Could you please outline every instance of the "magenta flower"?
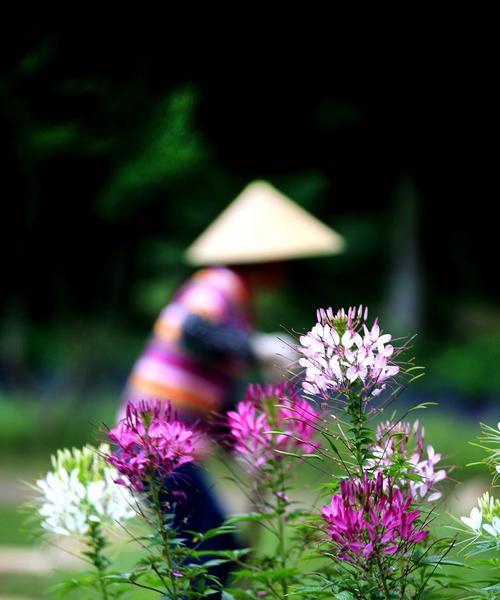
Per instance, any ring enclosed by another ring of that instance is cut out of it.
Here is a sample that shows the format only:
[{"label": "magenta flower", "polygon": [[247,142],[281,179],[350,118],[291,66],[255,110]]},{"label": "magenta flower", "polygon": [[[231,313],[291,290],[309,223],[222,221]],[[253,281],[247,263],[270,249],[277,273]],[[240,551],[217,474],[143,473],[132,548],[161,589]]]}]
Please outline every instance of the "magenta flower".
[{"label": "magenta flower", "polygon": [[263,412],[259,411],[251,401],[246,400],[237,404],[236,411],[228,411],[228,422],[232,436],[235,442],[234,449],[239,455],[250,459],[255,468],[259,468],[265,465],[272,457],[273,453],[270,434],[266,433],[270,431],[271,427],[267,420],[267,415]]},{"label": "magenta flower", "polygon": [[431,502],[440,498],[442,494],[435,485],[447,477],[445,469],[436,470],[435,467],[441,459],[441,454],[436,454],[432,446],[427,446],[427,456],[424,455],[424,428],[420,428],[418,420],[412,425],[408,422],[402,422],[396,423],[389,421],[379,424],[376,431],[377,443],[371,447],[372,458],[368,459],[368,465],[375,474],[379,473],[386,474],[395,462],[401,463],[401,458],[406,460],[409,465],[406,473],[418,475],[422,480],[416,481],[412,479],[398,478],[397,487],[410,493],[416,499],[426,499]]},{"label": "magenta flower", "polygon": [[126,478],[120,478],[117,483],[140,490],[153,479],[162,479],[170,475],[175,469],[183,464],[193,461],[197,434],[190,430],[182,423],[172,417],[170,403],[163,401],[144,401],[137,404],[129,403],[126,409],[125,417],[120,420],[118,426],[108,432],[109,439],[117,445],[117,450],[106,459]]},{"label": "magenta flower", "polygon": [[377,318],[370,330],[366,324],[368,311],[361,306],[358,308],[340,309],[334,316],[332,308],[317,310],[317,323],[307,334],[300,337],[300,345],[296,348],[300,355],[299,364],[305,368],[305,380],[302,387],[308,394],[328,396],[329,392],[348,393],[355,385],[366,397],[376,396],[384,390],[389,380],[397,375],[400,369],[392,360],[403,350],[390,344],[392,338],[391,334],[382,334]]},{"label": "magenta flower", "polygon": [[393,487],[390,479],[385,482],[383,476],[379,473],[376,480],[369,479],[365,472],[363,480],[352,478],[341,482],[340,493],[333,496],[331,502],[323,507],[322,517],[328,524],[327,529],[335,546],[336,553],[339,559],[359,563],[364,563],[378,557],[399,552],[403,553],[413,544],[420,542],[428,535],[428,531],[418,529],[416,522],[420,515],[418,510],[412,510],[412,495],[404,496],[401,491]]},{"label": "magenta flower", "polygon": [[301,451],[305,453],[311,453],[318,447],[318,443],[311,440],[316,430],[314,425],[319,415],[309,403],[298,395],[293,387],[287,383],[282,384],[250,385],[247,391],[245,401],[238,403],[236,410],[228,412],[228,423],[234,443],[234,449],[251,472],[264,467],[271,459],[281,457],[275,450],[290,451]]}]

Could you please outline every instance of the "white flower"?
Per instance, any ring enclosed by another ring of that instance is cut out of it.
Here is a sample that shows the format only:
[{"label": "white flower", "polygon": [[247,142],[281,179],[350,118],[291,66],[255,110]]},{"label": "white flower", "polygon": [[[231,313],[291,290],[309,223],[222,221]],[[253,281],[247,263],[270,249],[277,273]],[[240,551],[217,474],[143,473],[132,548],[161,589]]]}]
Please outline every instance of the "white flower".
[{"label": "white flower", "polygon": [[472,529],[476,533],[479,535],[482,521],[482,512],[478,507],[473,507],[469,517],[461,517],[461,521],[466,525]]},{"label": "white flower", "polygon": [[117,471],[106,462],[102,455],[109,453],[109,446],[103,444],[98,450],[88,446],[80,450],[60,450],[52,459],[53,471],[48,472],[46,476],[36,482],[36,489],[40,493],[38,514],[42,517],[42,527],[59,535],[87,535],[91,522],[98,522],[106,525],[132,518],[135,514],[132,497],[127,489],[114,483],[118,475]]},{"label": "white flower", "polygon": [[492,524],[483,524],[483,529],[493,536],[496,537],[500,536],[500,518],[496,517],[495,516],[492,520]]},{"label": "white flower", "polygon": [[[369,331],[366,325],[367,312],[360,307],[358,309],[350,308],[347,312],[341,309],[334,316],[332,308],[317,310],[318,321],[307,334],[299,338],[300,344],[296,349],[301,356],[299,363],[305,370],[304,390],[308,393],[325,393],[329,390],[346,393],[355,383],[363,388],[364,392],[374,396],[379,394],[387,387],[383,382],[399,374],[399,367],[388,360],[399,352],[389,343],[393,337],[389,334],[382,334],[377,319]],[[357,330],[364,331],[364,337]]]}]

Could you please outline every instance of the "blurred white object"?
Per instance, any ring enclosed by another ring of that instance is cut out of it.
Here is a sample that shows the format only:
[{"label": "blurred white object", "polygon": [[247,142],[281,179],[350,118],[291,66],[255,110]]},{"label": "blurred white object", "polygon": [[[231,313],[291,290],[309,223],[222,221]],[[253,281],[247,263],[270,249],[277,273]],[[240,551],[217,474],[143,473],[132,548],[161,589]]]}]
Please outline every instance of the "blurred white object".
[{"label": "blurred white object", "polygon": [[262,367],[266,378],[275,379],[280,376],[290,367],[292,363],[298,359],[298,355],[295,349],[296,345],[296,341],[286,333],[278,332],[265,334],[263,333],[254,333],[251,339],[251,347],[258,361]]}]

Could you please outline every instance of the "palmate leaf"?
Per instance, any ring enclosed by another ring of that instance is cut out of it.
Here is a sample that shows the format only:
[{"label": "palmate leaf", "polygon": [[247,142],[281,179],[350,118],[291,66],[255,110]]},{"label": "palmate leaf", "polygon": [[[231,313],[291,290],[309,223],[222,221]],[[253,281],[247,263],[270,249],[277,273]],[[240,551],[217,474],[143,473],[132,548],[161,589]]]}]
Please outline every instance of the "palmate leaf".
[{"label": "palmate leaf", "polygon": [[102,578],[110,583],[116,583],[116,584],[120,583],[129,584],[133,575],[130,573],[124,573],[122,574],[114,574],[106,575]]},{"label": "palmate leaf", "polygon": [[308,511],[304,509],[299,508],[294,510],[287,513],[287,522],[290,522],[298,518],[304,518],[309,516],[309,512]]},{"label": "palmate leaf", "polygon": [[197,566],[198,570],[200,567],[202,570],[207,569],[211,567],[219,566],[223,564],[228,564],[226,563],[231,562],[231,559],[227,558],[216,558],[203,562],[203,564]]},{"label": "palmate leaf", "polygon": [[206,556],[219,557],[227,559],[231,561],[235,561],[240,559],[251,552],[253,550],[250,548],[244,548],[246,549],[228,550],[200,550],[192,551],[191,556],[198,559]]},{"label": "palmate leaf", "polygon": [[73,577],[53,587],[52,589],[55,594],[62,596],[70,592],[83,587],[92,586],[98,581],[97,576],[93,574],[83,574],[77,577]]},{"label": "palmate leaf", "polygon": [[472,594],[467,596],[462,596],[460,600],[477,600],[481,599],[490,600],[498,600],[500,592],[500,584],[495,584],[491,586],[479,587],[476,585],[467,585],[462,588],[467,591],[472,592]]},{"label": "palmate leaf", "polygon": [[432,406],[438,406],[438,403],[428,401],[430,402],[424,402],[417,405],[409,409],[406,413],[407,414],[418,410],[422,410]]},{"label": "palmate leaf", "polygon": [[496,584],[482,588],[481,587],[481,591],[485,592],[492,593],[500,594],[500,583],[496,583]]},{"label": "palmate leaf", "polygon": [[302,460],[302,459],[306,459],[315,458],[321,461],[325,460],[323,456],[314,453],[310,453],[296,454],[294,453],[276,449],[273,451],[277,454],[293,457]]},{"label": "palmate leaf", "polygon": [[293,577],[298,575],[297,571],[292,568],[274,568],[270,569],[262,569],[258,571],[254,571],[249,569],[244,569],[237,571],[233,574],[236,579],[250,578],[261,583],[276,582]]},{"label": "palmate leaf", "polygon": [[496,558],[485,558],[474,561],[474,565],[480,567],[482,566],[491,568],[494,567],[498,567],[498,559]]},{"label": "palmate leaf", "polygon": [[303,586],[299,588],[293,590],[286,596],[291,598],[295,596],[300,596],[300,598],[315,599],[315,600],[323,598],[335,599],[344,600],[354,600],[354,596],[348,592],[340,592],[336,594],[332,595],[332,589],[324,589],[324,587],[314,586],[310,586]]},{"label": "palmate leaf", "polygon": [[255,600],[255,594],[250,592],[246,590],[234,588],[230,588],[222,592],[221,600]]},{"label": "palmate leaf", "polygon": [[189,530],[187,530],[184,532],[193,536],[193,543],[202,542],[218,536],[230,533],[235,533],[236,529],[233,525],[225,524],[219,527],[211,529],[203,533],[198,532]]},{"label": "palmate leaf", "polygon": [[262,521],[271,520],[275,517],[274,513],[261,513],[253,512],[251,513],[244,513],[233,515],[226,520],[226,524],[229,525],[245,522],[258,522]]},{"label": "palmate leaf", "polygon": [[485,540],[486,541],[474,542],[471,549],[467,551],[467,557],[471,557],[486,552],[497,549],[497,544],[495,541]]},{"label": "palmate leaf", "polygon": [[473,567],[464,563],[460,561],[455,560],[446,558],[441,555],[434,555],[432,556],[425,556],[419,559],[415,562],[420,566],[434,566],[438,565],[449,566],[455,566],[469,569],[473,569]]},{"label": "palmate leaf", "polygon": [[[84,588],[97,588],[100,584],[100,578],[97,573],[86,572],[71,578],[52,587],[51,590],[53,594],[65,598],[71,593]],[[130,579],[128,574],[109,574],[101,577],[109,584],[130,584]],[[113,591],[108,590],[108,598],[118,598],[127,592],[127,588],[118,588],[113,585]],[[86,597],[78,595],[80,597]]]}]

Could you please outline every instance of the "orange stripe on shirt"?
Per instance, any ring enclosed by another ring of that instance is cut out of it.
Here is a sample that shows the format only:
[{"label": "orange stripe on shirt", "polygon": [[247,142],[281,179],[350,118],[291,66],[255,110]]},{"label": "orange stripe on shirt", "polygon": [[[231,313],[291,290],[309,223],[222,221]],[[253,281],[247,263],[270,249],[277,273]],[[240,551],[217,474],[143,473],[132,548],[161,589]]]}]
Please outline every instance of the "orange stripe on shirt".
[{"label": "orange stripe on shirt", "polygon": [[145,393],[163,400],[168,400],[177,405],[194,407],[195,408],[214,409],[218,407],[220,403],[218,397],[214,396],[210,398],[211,394],[197,394],[184,388],[178,388],[164,384],[145,379],[137,375],[131,375],[130,384],[136,394]]}]

